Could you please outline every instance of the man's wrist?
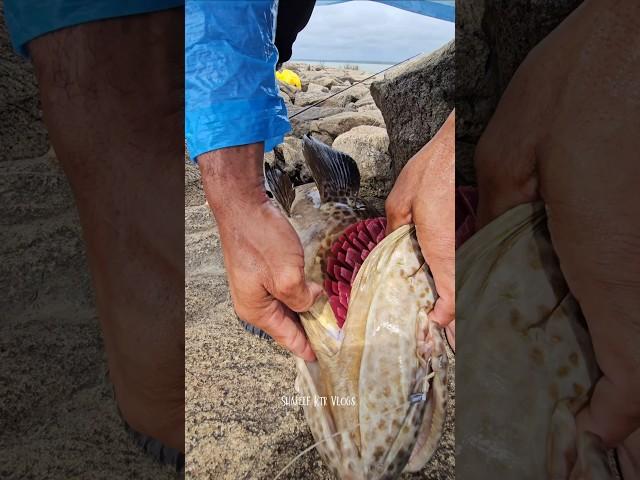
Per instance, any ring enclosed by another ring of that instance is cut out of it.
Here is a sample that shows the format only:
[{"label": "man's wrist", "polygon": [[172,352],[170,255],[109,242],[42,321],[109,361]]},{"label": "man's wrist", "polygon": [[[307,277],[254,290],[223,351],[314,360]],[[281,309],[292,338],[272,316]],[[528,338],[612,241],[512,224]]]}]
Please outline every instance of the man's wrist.
[{"label": "man's wrist", "polygon": [[247,206],[261,204],[268,199],[264,186],[263,163],[263,143],[226,148],[199,155],[197,160],[201,173],[203,185],[210,207],[214,210],[214,214],[218,215],[221,209],[240,204]]}]

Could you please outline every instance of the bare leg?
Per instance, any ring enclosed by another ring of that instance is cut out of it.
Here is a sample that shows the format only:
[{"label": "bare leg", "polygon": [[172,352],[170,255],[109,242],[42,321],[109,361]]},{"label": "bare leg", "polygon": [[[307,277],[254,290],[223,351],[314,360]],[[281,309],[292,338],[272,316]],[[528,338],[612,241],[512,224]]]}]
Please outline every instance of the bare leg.
[{"label": "bare leg", "polygon": [[52,144],[72,187],[81,220],[108,360],[110,377],[115,389],[118,405],[125,419],[135,429],[184,452],[184,304],[183,64],[183,14],[180,9],[163,12],[99,21],[57,31],[32,41],[29,46],[38,79],[44,116]]}]

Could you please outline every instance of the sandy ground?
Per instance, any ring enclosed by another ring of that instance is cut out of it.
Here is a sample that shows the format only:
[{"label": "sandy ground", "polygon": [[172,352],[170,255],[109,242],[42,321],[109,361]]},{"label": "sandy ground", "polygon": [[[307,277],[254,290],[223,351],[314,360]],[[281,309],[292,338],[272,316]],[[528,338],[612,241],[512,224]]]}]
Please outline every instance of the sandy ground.
[{"label": "sandy ground", "polygon": [[[294,395],[295,364],[291,355],[273,342],[259,339],[243,330],[235,317],[226,281],[218,233],[200,187],[197,168],[186,164],[185,229],[186,311],[186,427],[187,477],[195,479],[272,479],[298,454],[314,443],[300,407],[284,407],[280,397]],[[407,479],[452,479],[455,475],[454,413],[455,407],[454,377],[455,361],[450,354],[451,375],[449,384],[451,397],[445,434],[441,444],[432,461],[418,474],[402,476]],[[294,463],[281,478],[290,479],[329,479],[334,478],[322,463],[316,451],[312,450]]]},{"label": "sandy ground", "polygon": [[0,165],[0,395],[0,479],[176,479],[176,474],[147,457],[130,440],[117,413],[107,378],[101,336],[94,307],[77,217],[66,179],[45,154],[49,147],[38,104],[36,83],[30,65],[13,54],[4,27],[4,19],[0,16]]}]

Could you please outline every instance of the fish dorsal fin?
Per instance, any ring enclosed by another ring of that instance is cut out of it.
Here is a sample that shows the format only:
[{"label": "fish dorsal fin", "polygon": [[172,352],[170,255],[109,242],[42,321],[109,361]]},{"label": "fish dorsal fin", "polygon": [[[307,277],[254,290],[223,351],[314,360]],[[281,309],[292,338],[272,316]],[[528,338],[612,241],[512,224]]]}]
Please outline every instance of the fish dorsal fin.
[{"label": "fish dorsal fin", "polygon": [[338,151],[314,139],[308,134],[303,137],[303,151],[304,157],[320,193],[322,202],[333,201],[340,201],[351,204],[357,197],[360,185],[360,173],[356,162],[348,155]]},{"label": "fish dorsal fin", "polygon": [[286,164],[286,161],[283,153],[280,147],[275,147],[273,150],[275,161],[274,165],[282,166]]},{"label": "fish dorsal fin", "polygon": [[292,181],[279,165],[275,164],[273,166],[265,162],[264,167],[265,171],[265,175],[270,192],[271,191],[275,198],[289,216],[291,212],[291,207],[295,197],[295,193]]}]

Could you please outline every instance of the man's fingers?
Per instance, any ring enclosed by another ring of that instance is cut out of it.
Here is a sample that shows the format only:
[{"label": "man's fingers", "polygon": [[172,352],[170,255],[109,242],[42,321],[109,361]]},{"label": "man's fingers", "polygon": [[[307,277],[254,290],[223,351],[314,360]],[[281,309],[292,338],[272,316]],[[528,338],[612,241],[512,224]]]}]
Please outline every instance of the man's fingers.
[{"label": "man's fingers", "polygon": [[429,319],[437,323],[443,327],[447,327],[454,320],[455,316],[455,303],[450,298],[442,297],[442,296],[437,299],[433,309],[428,315]]},{"label": "man's fingers", "polygon": [[400,192],[393,190],[388,197],[385,203],[385,209],[387,221],[386,234],[387,235],[404,225],[411,223],[412,219],[411,202]]},{"label": "man's fingers", "polygon": [[451,348],[454,352],[456,351],[455,340],[455,318],[453,321],[446,326],[445,330],[447,339]]},{"label": "man's fingers", "polygon": [[436,219],[429,228],[422,224],[416,225],[417,235],[421,250],[433,277],[438,295],[434,308],[429,314],[429,318],[444,327],[453,321],[455,314],[455,227],[452,215],[444,216]]},{"label": "man's fingers", "polygon": [[295,312],[304,312],[310,309],[317,298],[323,291],[322,287],[312,282],[305,281],[303,270],[299,271],[284,273],[277,278],[274,290],[272,293],[273,296]]},{"label": "man's fingers", "polygon": [[276,301],[278,305],[273,315],[262,328],[267,333],[279,344],[290,351],[295,355],[307,361],[315,361],[316,357],[307,339],[303,329],[299,322],[297,315],[279,302]]},{"label": "man's fingers", "polygon": [[[623,386],[614,384],[607,376],[603,376],[596,383],[588,406],[578,413],[577,420],[578,429],[592,432],[599,436],[609,448],[619,444],[640,427],[640,402],[633,388],[628,385]],[[634,381],[629,381],[625,384],[630,384]]]},{"label": "man's fingers", "polygon": [[385,234],[388,235],[400,227],[411,223],[412,217],[410,211],[407,211],[410,213],[388,212],[387,215],[387,223],[386,230]]}]

